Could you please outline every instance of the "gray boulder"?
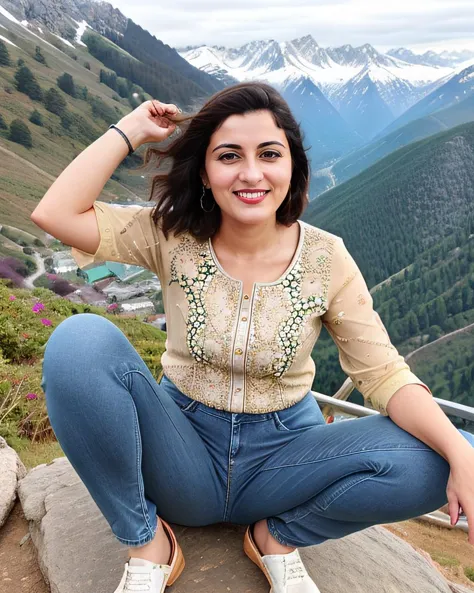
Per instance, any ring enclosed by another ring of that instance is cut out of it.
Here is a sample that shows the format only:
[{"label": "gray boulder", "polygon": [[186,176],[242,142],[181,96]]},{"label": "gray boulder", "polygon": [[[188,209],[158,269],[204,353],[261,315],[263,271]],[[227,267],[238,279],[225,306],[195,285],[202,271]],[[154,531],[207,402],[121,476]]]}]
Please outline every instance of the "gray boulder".
[{"label": "gray boulder", "polygon": [[[37,551],[41,569],[53,593],[77,593],[87,591],[98,593],[113,593],[120,580],[127,557],[127,549],[116,540],[102,515],[66,458],[60,458],[49,464],[36,467],[20,482],[19,495]],[[300,550],[306,566],[322,593],[451,593],[455,591],[429,561],[408,544],[381,526],[376,526],[338,540],[328,541],[321,545]],[[243,554],[242,545],[245,526],[221,524],[203,528],[173,527],[186,559],[186,569],[173,587],[173,593],[268,593],[268,585],[260,570]]]},{"label": "gray boulder", "polygon": [[18,481],[26,475],[26,469],[15,451],[10,447],[2,437],[0,437],[0,528],[4,524],[15,503],[18,484]]}]

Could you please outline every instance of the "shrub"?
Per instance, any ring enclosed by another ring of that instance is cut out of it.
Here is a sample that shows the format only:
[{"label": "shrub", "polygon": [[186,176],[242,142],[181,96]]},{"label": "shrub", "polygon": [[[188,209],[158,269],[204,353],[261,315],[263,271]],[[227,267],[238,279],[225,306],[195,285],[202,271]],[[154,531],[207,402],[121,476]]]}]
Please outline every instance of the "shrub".
[{"label": "shrub", "polygon": [[84,66],[87,70],[91,70],[91,67],[89,62],[87,61],[84,62]]},{"label": "shrub", "polygon": [[39,62],[45,65],[47,65],[46,59],[42,53],[40,46],[36,46],[35,51],[34,59]]},{"label": "shrub", "polygon": [[64,73],[57,78],[57,83],[58,87],[66,93],[73,97],[76,97],[76,90],[74,81],[72,76],[68,73]]},{"label": "shrub", "polygon": [[2,40],[0,40],[0,65],[5,66],[10,66],[11,64],[10,56],[8,50],[6,43]]},{"label": "shrub", "polygon": [[107,124],[111,124],[117,122],[117,115],[116,111],[107,105],[103,100],[96,96],[89,96],[88,102],[89,102],[92,108],[92,112],[94,116],[103,119]]},{"label": "shrub", "polygon": [[24,287],[24,278],[10,266],[7,262],[5,257],[5,259],[0,259],[0,278],[8,279],[10,281],[11,285],[20,288]]},{"label": "shrub", "polygon": [[39,126],[43,126],[43,119],[41,114],[38,110],[34,110],[31,114],[29,118],[29,121],[34,124]]},{"label": "shrub", "polygon": [[67,105],[66,101],[62,96],[56,89],[52,87],[45,93],[44,102],[46,109],[51,112],[59,116],[63,114],[66,109]]},{"label": "shrub", "polygon": [[464,570],[465,576],[470,580],[474,582],[474,566],[468,566],[464,568]]},{"label": "shrub", "polygon": [[33,100],[42,100],[42,91],[35,77],[29,68],[24,65],[20,65],[15,73],[15,83],[17,90],[26,94]]},{"label": "shrub", "polygon": [[21,120],[16,119],[11,122],[10,129],[9,139],[14,142],[18,143],[29,148],[32,147],[32,140],[31,133],[27,125]]},{"label": "shrub", "polygon": [[68,130],[70,129],[72,125],[74,120],[73,116],[70,112],[66,110],[62,115],[61,118],[61,124],[63,128]]},{"label": "shrub", "polygon": [[2,115],[0,113],[0,129],[7,129],[8,127],[8,126],[5,121]]}]

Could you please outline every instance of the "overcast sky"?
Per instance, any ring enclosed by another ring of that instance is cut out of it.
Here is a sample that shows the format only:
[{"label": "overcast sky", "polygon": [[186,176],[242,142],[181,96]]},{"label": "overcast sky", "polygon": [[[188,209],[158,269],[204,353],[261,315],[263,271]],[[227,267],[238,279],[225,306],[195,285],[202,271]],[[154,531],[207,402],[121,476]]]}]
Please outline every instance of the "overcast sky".
[{"label": "overcast sky", "polygon": [[382,51],[401,46],[408,47],[418,52],[431,48],[438,50],[464,48],[474,49],[474,0],[232,0],[166,0],[111,0],[112,4],[137,23],[166,43],[174,47],[199,44],[222,45],[229,47],[237,47],[249,41],[264,39],[289,40],[310,33],[321,46],[338,46],[348,43],[354,45],[369,43]]}]

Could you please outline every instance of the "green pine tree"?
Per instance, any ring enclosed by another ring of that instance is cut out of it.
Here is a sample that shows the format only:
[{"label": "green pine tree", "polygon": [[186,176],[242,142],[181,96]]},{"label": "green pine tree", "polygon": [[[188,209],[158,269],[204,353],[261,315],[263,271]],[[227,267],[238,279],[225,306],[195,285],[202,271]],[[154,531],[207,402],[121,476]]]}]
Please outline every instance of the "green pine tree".
[{"label": "green pine tree", "polygon": [[0,40],[0,65],[3,66],[10,66],[11,64],[10,56],[6,44],[3,40]]},{"label": "green pine tree", "polygon": [[76,90],[74,81],[72,76],[68,73],[64,73],[57,78],[57,83],[58,87],[66,93],[73,97],[76,97]]},{"label": "green pine tree", "polygon": [[32,140],[31,133],[27,125],[21,120],[17,119],[12,121],[10,127],[10,131],[9,138],[10,140],[28,147],[28,148],[32,146]]},{"label": "green pine tree", "polygon": [[61,116],[66,109],[67,105],[65,100],[59,92],[58,90],[52,87],[45,94],[44,100],[44,104],[47,110],[57,115]]},{"label": "green pine tree", "polygon": [[47,65],[46,59],[42,53],[40,46],[36,46],[34,58],[37,61],[45,65]]},{"label": "green pine tree", "polygon": [[15,73],[15,83],[17,90],[26,94],[33,100],[41,100],[42,96],[42,92],[40,87],[35,77],[31,71],[26,65],[21,65],[23,66],[19,66]]},{"label": "green pine tree", "polygon": [[41,114],[38,110],[34,110],[31,114],[29,118],[29,121],[34,124],[39,126],[43,126],[43,119]]}]

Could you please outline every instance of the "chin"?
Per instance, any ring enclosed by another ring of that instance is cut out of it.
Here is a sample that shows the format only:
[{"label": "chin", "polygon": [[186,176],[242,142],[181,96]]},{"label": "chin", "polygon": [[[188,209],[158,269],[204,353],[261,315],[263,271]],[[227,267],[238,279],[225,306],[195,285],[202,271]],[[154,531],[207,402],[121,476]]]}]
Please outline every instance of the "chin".
[{"label": "chin", "polygon": [[257,211],[257,207],[254,211],[242,212],[229,214],[228,216],[232,219],[243,224],[260,224],[272,220],[276,220],[276,211],[272,209],[262,208]]}]

